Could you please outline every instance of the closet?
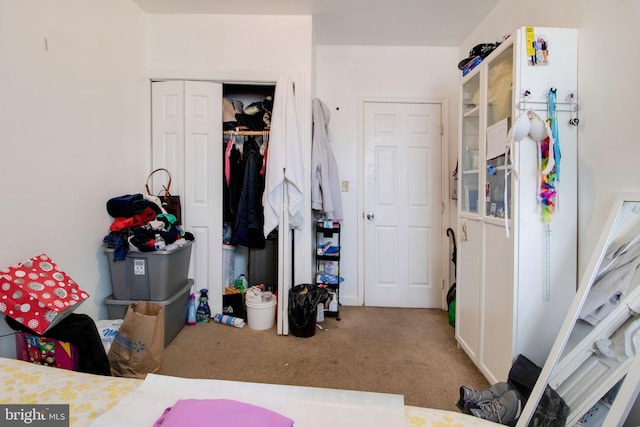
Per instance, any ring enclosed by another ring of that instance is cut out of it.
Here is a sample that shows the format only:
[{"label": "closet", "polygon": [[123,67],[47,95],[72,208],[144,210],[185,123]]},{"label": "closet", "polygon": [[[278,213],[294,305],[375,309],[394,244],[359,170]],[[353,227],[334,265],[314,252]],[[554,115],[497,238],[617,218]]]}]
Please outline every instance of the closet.
[{"label": "closet", "polygon": [[[260,144],[268,137],[268,131],[238,126],[228,127],[223,120],[223,98],[230,98],[241,102],[246,107],[269,96],[273,96],[275,85],[271,83],[244,84],[201,81],[168,80],[152,82],[152,168],[165,167],[171,172],[173,193],[181,195],[184,229],[193,233],[195,237],[189,275],[195,281],[194,290],[208,289],[212,312],[221,312],[223,291],[229,279],[243,273],[248,277],[250,284],[269,282],[274,289],[288,289],[291,278],[277,273],[285,270],[281,264],[291,265],[279,255],[283,250],[283,239],[278,239],[278,232],[272,233],[265,240],[264,247],[250,248],[242,245],[226,246],[222,242],[226,235],[225,220],[230,220],[223,209],[226,198],[225,173],[225,148],[228,138],[236,138],[236,146],[253,139]],[[278,312],[278,333],[287,333],[289,329],[283,327],[283,314]],[[153,188],[161,188],[162,182],[153,182]],[[281,310],[286,308],[283,303]]]},{"label": "closet", "polygon": [[223,267],[233,271],[225,271],[225,279],[231,281],[240,274],[244,274],[250,286],[263,284],[267,290],[277,292],[278,242],[278,229],[274,230],[265,238],[263,234],[263,213],[261,207],[270,131],[270,119],[273,103],[274,85],[223,84],[223,179],[223,241],[225,251],[230,253],[231,260]]}]

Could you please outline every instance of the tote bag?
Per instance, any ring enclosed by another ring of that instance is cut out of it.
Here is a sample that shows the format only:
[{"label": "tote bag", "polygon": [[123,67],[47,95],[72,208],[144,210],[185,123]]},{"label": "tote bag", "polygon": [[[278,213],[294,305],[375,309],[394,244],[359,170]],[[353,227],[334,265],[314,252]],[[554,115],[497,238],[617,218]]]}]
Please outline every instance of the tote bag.
[{"label": "tote bag", "polygon": [[148,196],[154,196],[149,187],[149,181],[155,173],[163,171],[168,175],[168,184],[162,186],[163,189],[157,196],[160,200],[162,208],[169,214],[175,215],[177,225],[182,225],[180,195],[175,195],[170,193],[171,183],[172,181],[170,172],[164,168],[158,168],[151,172],[148,177],[145,186]]}]

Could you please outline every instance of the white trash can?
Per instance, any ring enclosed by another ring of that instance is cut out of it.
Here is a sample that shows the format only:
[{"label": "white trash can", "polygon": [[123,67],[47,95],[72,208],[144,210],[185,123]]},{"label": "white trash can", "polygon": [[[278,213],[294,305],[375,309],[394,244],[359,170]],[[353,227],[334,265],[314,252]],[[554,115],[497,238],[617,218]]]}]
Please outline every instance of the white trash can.
[{"label": "white trash can", "polygon": [[247,323],[250,329],[257,330],[264,330],[271,329],[275,324],[276,306],[276,302],[275,298],[270,301],[264,302],[254,302],[246,301],[247,313]]}]

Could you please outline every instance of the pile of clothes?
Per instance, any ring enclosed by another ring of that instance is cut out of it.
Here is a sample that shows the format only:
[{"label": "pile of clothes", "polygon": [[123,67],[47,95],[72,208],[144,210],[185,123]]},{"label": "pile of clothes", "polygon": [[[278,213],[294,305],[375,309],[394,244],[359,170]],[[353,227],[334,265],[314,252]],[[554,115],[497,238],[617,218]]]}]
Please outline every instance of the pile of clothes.
[{"label": "pile of clothes", "polygon": [[124,260],[128,252],[149,252],[156,251],[156,234],[165,242],[164,250],[170,250],[175,247],[183,246],[189,241],[194,241],[193,233],[183,231],[178,224],[175,216],[166,212],[157,198],[153,196],[145,196],[141,194],[130,194],[111,198],[106,205],[107,211],[114,219],[110,227],[109,233],[102,240],[107,247],[114,249],[114,261]]}]

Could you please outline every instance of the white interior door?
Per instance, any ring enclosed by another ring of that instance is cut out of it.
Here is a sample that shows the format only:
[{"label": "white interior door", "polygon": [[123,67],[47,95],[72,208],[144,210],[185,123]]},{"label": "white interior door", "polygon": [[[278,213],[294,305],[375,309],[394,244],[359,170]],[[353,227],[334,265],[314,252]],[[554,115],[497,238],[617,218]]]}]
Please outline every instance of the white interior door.
[{"label": "white interior door", "polygon": [[407,307],[424,308],[440,308],[442,295],[441,231],[441,143],[442,125],[440,104],[416,103],[365,102],[363,110],[364,176],[364,301],[367,306]]},{"label": "white interior door", "polygon": [[211,82],[181,81],[168,81],[152,83],[152,156],[154,168],[164,167],[170,170],[173,178],[172,189],[180,195],[183,211],[183,228],[195,235],[195,242],[192,249],[189,277],[193,279],[196,290],[204,288],[209,289],[209,300],[212,310],[218,312],[222,309],[223,263],[222,246],[222,171],[222,148],[221,144],[222,126],[222,84]]}]

